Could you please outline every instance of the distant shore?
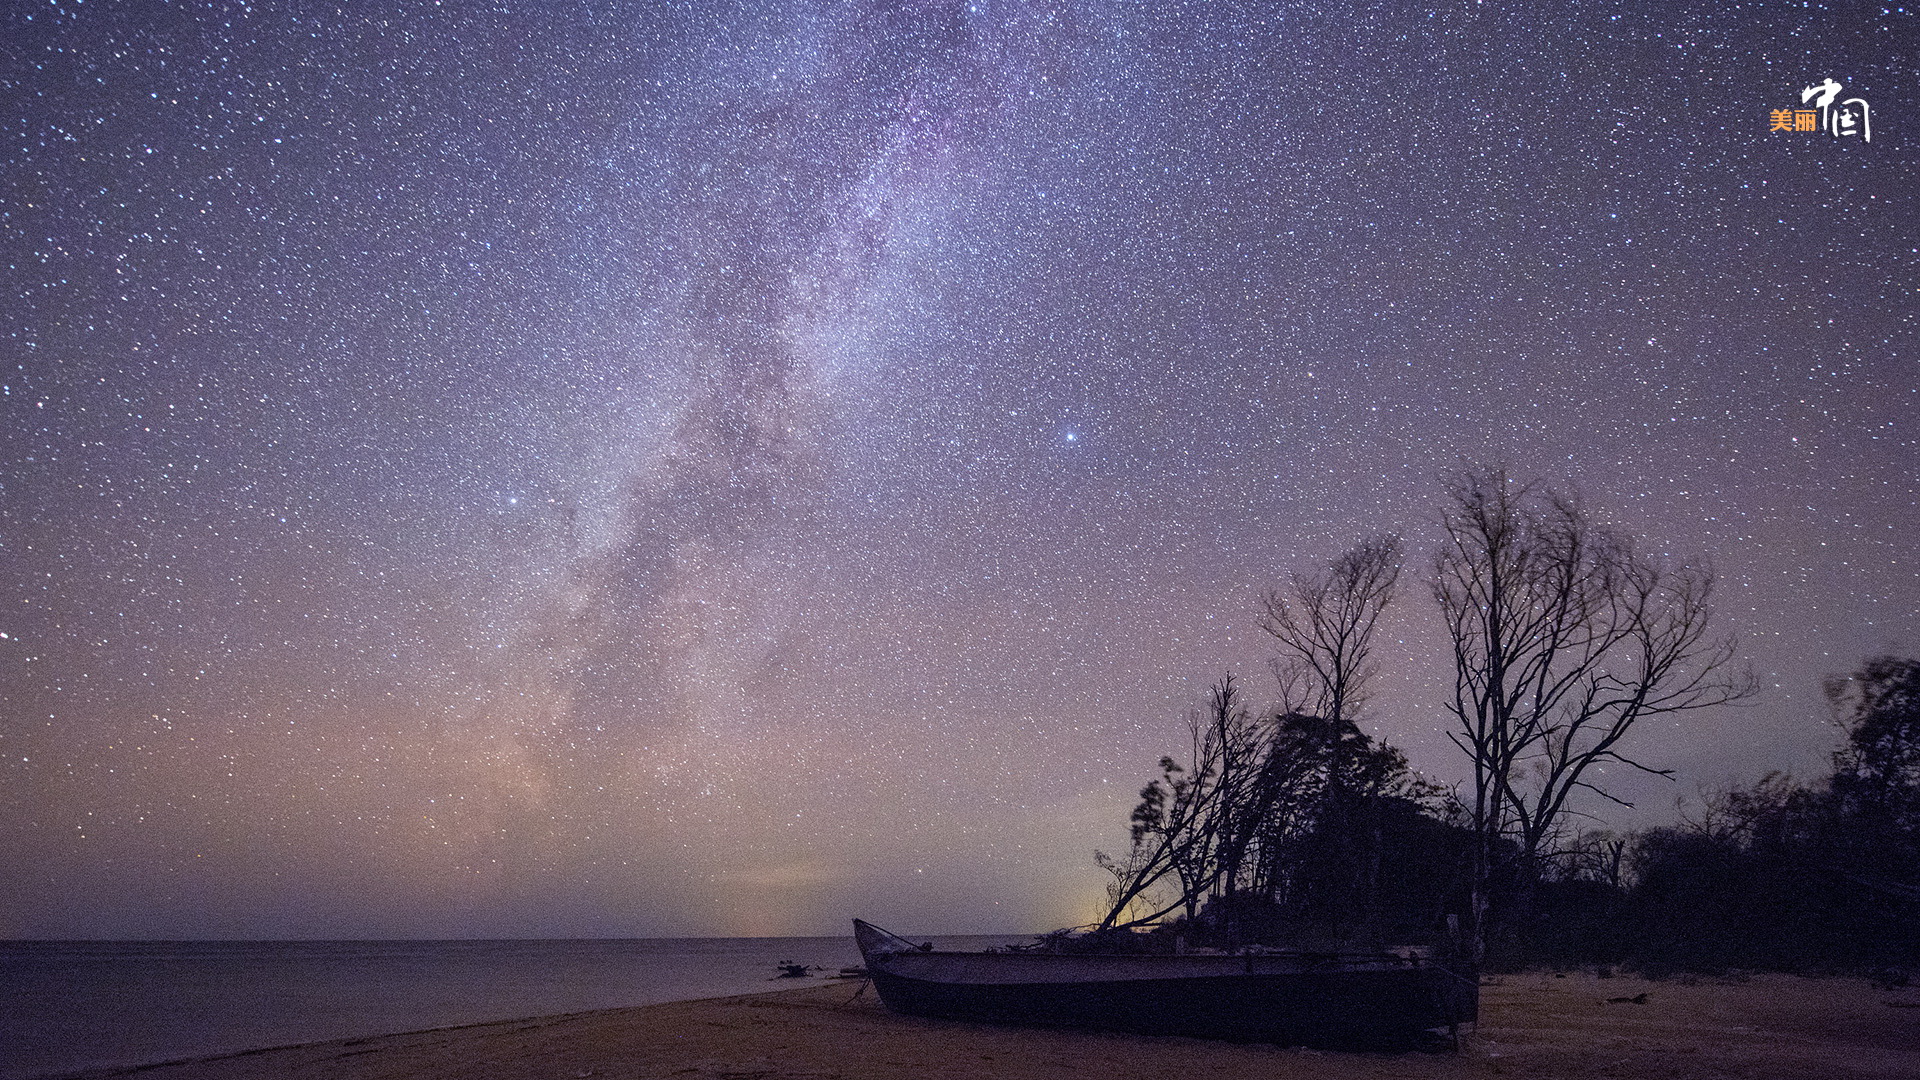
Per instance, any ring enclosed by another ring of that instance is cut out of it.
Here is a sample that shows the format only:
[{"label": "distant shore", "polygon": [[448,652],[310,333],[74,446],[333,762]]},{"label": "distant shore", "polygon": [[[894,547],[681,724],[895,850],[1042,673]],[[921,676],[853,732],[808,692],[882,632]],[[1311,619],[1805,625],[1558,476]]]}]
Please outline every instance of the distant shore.
[{"label": "distant shore", "polygon": [[907,1080],[911,1078],[1032,1078],[1068,1076],[1148,1080],[1184,1075],[1338,1080],[1368,1078],[1544,1077],[1701,1078],[1920,1078],[1920,988],[1880,990],[1859,979],[1765,975],[1743,980],[1599,978],[1592,973],[1491,976],[1483,990],[1482,1021],[1453,1053],[1361,1054],[927,1020],[892,1015],[858,982],[835,981],[782,992],[606,1010],[327,1042],[163,1064],[69,1074],[89,1078],[138,1076],[143,1080],[542,1080],[555,1078],[682,1078],[686,1080]]}]

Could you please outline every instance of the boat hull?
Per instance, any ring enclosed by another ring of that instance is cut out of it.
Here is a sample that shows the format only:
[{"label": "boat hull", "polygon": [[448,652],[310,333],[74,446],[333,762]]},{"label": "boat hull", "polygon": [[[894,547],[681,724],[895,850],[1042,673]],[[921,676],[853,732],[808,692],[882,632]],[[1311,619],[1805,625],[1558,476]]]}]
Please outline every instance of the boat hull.
[{"label": "boat hull", "polygon": [[1477,1013],[1477,979],[1429,962],[1387,955],[1358,957],[1266,956],[1087,956],[1044,954],[968,954],[868,947],[862,942],[869,973],[882,1001],[893,1011],[920,1016],[1287,1044],[1342,1045],[1406,1044],[1423,1031],[1475,1020]]}]

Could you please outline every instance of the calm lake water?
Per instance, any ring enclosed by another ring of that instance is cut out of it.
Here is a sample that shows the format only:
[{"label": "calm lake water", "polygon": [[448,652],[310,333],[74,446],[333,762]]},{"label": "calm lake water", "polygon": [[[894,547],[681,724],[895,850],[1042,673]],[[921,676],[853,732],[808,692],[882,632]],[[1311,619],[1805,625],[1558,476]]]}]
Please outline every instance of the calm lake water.
[{"label": "calm lake water", "polygon": [[[771,979],[779,962],[818,964],[830,974],[860,961],[850,937],[503,941],[242,942],[0,942],[0,1080],[19,1080],[99,1066],[147,1063],[259,1048],[549,1014],[794,988],[801,980]],[[1029,938],[948,936],[936,939],[942,948],[975,949]]]}]

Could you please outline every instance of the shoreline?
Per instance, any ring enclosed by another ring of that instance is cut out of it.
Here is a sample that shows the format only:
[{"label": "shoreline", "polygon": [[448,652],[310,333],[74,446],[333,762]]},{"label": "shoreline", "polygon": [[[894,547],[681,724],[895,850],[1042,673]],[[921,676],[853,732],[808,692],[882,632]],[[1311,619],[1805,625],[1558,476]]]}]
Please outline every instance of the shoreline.
[{"label": "shoreline", "polygon": [[1076,1073],[1120,1080],[1158,1080],[1182,1072],[1321,1080],[1516,1076],[1682,1078],[1920,1078],[1920,988],[1879,991],[1861,979],[1763,975],[1737,980],[1667,980],[1532,973],[1490,977],[1483,988],[1482,1022],[1464,1034],[1460,1053],[1352,1053],[1178,1038],[1002,1026],[898,1016],[886,1011],[861,980],[830,980],[800,988],[467,1025],[273,1048],[202,1058],[59,1074],[58,1080],[91,1080],[135,1076],[148,1080],[400,1080],[546,1080],[553,1077],[684,1078],[688,1080],[902,1080],[909,1077],[1038,1079]]},{"label": "shoreline", "polygon": [[79,1080],[83,1078],[128,1076],[270,1054],[289,1053],[321,1047],[355,1046],[374,1042],[504,1026],[538,1024],[608,1013],[626,1013],[668,1005],[726,1001],[819,988],[827,984],[844,981],[850,986],[863,980],[832,976],[813,979],[810,986],[773,976],[769,980],[789,983],[761,990],[726,993],[664,1001],[525,1016],[467,1021],[406,1030],[382,1031],[195,1054],[151,1060],[89,1065],[73,1068],[0,1075],[0,1080]]},{"label": "shoreline", "polygon": [[[580,1012],[778,991],[804,985],[860,960],[850,935],[793,939],[577,939],[489,942],[336,942],[0,943],[1,993],[8,1001],[0,1046],[0,1080],[22,1080],[137,1065],[208,1058],[268,1048]],[[779,961],[814,964],[813,980],[775,978]]]}]

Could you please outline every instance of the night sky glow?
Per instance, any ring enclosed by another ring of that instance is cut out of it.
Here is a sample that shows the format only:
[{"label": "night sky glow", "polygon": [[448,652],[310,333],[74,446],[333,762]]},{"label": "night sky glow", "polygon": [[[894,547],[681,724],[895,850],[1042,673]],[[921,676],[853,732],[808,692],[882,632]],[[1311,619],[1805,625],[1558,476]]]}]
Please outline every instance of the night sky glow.
[{"label": "night sky glow", "polygon": [[[1615,777],[1649,823],[1697,788],[1780,768],[1818,776],[1835,742],[1818,681],[1878,652],[1920,649],[1915,341],[1920,295],[1918,21],[1898,5],[1306,5],[1274,3],[95,4],[12,4],[4,28],[4,476],[0,516],[0,934],[21,937],[440,937],[842,933],[851,914],[914,930],[1036,931],[1087,919],[1135,794],[1213,678],[1230,669],[1271,700],[1257,595],[1377,528],[1402,530],[1423,573],[1449,466],[1487,460],[1570,486],[1653,550],[1713,560],[1720,615],[1768,686],[1756,704],[1641,730],[1634,746],[1680,778]],[[1439,780],[1464,774],[1443,733],[1449,683],[1431,599],[1411,576],[1380,653],[1389,670],[1366,724]],[[1769,127],[1827,77],[1871,105],[1871,139]]]}]

